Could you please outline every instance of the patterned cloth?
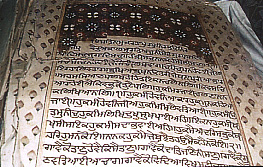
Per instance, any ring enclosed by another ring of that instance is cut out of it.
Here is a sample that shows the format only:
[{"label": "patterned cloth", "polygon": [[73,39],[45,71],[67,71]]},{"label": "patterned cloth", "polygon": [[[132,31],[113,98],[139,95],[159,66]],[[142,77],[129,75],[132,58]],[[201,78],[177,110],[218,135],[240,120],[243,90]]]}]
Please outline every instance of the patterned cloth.
[{"label": "patterned cloth", "polygon": [[203,57],[208,62],[214,62],[206,37],[196,16],[167,9],[151,6],[139,5],[123,4],[119,5],[115,4],[80,4],[76,5],[67,5],[62,25],[62,29],[60,33],[59,46],[59,50],[66,50],[71,46],[75,46],[77,41],[86,41],[94,39],[94,38],[112,36],[123,36],[140,37],[158,39],[170,41],[173,44],[183,45],[196,52],[197,55]]}]

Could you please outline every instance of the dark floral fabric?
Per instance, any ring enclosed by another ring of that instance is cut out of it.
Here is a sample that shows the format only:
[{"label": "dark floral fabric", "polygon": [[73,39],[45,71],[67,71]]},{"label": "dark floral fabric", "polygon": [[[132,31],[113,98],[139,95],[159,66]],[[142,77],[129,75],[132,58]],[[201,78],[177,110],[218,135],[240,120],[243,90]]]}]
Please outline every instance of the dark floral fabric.
[{"label": "dark floral fabric", "polygon": [[61,29],[58,47],[61,50],[66,50],[71,46],[76,45],[77,41],[86,41],[90,39],[107,37],[109,35],[138,37],[158,39],[170,41],[171,43],[189,47],[190,50],[194,50],[198,56],[204,57],[207,62],[214,62],[213,57],[206,38],[197,16],[154,6],[137,5],[127,4],[78,4],[76,5],[67,5],[65,11]]}]

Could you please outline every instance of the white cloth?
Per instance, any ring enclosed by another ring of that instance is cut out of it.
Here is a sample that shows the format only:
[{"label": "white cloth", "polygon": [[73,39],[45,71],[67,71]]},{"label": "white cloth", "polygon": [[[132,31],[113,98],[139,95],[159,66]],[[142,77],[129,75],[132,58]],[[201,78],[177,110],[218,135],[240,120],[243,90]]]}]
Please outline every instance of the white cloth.
[{"label": "white cloth", "polygon": [[263,49],[262,45],[259,40],[254,31],[253,31],[250,23],[244,12],[238,2],[234,1],[230,1],[222,0],[223,1],[219,1],[215,2],[222,10],[232,25],[232,26],[240,35],[241,41],[244,47],[250,54],[259,74],[263,77]]}]

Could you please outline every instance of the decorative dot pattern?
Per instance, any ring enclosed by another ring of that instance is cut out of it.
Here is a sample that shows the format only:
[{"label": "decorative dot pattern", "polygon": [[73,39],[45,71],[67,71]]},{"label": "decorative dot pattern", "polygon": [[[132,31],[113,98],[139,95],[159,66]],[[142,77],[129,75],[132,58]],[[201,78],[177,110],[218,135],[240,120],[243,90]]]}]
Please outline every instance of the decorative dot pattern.
[{"label": "decorative dot pattern", "polygon": [[[238,38],[231,29],[231,25],[228,24],[225,17],[220,16],[216,16],[217,13],[212,14],[208,12],[206,12],[210,17],[205,18],[204,22],[206,27],[211,29],[208,33],[212,38],[210,39],[211,45],[219,63],[223,70],[225,75],[237,108],[239,118],[244,131],[244,135],[248,144],[248,148],[250,152],[253,164],[255,165],[259,165],[263,164],[262,153],[261,151],[263,147],[261,143],[262,143],[263,130],[262,127],[262,117],[263,117],[261,109],[262,101],[262,87],[261,78],[258,76],[249,54],[242,48]],[[217,24],[222,26],[215,26],[212,30],[210,23],[215,25],[214,18],[218,18],[216,19]],[[211,6],[207,6],[204,8],[213,8],[211,4]]]},{"label": "decorative dot pattern", "polygon": [[[14,162],[6,162],[8,167],[12,163],[16,166],[22,166],[31,167],[35,166],[36,162],[42,123],[42,119],[44,108],[45,98],[47,91],[52,64],[51,60],[56,39],[56,35],[59,23],[58,21],[61,14],[61,8],[63,1],[32,1],[32,3],[27,14],[28,16],[23,27],[24,31],[21,37],[20,45],[17,48],[17,52],[13,58],[13,65],[12,75],[10,81],[10,85],[13,83],[12,87],[17,87],[17,89],[12,90],[12,94],[16,94],[17,98],[8,97],[7,102],[11,104],[13,100],[18,108],[11,111],[12,117],[10,120],[19,118],[19,121],[14,123],[13,127],[17,127],[17,134],[15,138],[20,149],[14,150],[14,154],[20,155],[11,160]],[[18,160],[17,157],[21,157]],[[4,138],[10,137],[8,136]]]}]

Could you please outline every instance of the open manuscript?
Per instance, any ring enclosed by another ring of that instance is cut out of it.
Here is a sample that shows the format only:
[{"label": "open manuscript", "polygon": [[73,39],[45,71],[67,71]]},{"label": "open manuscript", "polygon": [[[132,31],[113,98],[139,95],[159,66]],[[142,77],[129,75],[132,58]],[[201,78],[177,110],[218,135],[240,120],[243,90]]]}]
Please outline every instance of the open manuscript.
[{"label": "open manuscript", "polygon": [[[227,22],[222,25],[222,16],[210,16],[199,12],[203,12],[202,5],[208,8],[210,12],[220,13],[216,7],[211,4],[197,1],[161,2],[152,2],[140,1],[136,3],[116,1],[110,3],[81,1],[60,3],[60,14],[53,33],[55,37],[53,41],[47,36],[51,33],[44,32],[49,43],[40,42],[42,57],[32,61],[26,76],[19,80],[18,108],[21,112],[20,119],[26,119],[20,123],[17,139],[19,153],[22,165],[43,167],[50,166],[204,166],[250,165],[260,163],[260,147],[258,152],[253,150],[257,145],[256,140],[261,140],[262,134],[259,129],[263,124],[257,119],[257,126],[248,125],[250,113],[258,112],[256,118],[260,118],[260,105],[257,100],[261,97],[259,82],[249,90],[245,89],[258,78],[243,63],[251,64],[250,59],[246,57],[241,47],[232,47],[231,41],[220,41],[227,38],[235,39],[232,31],[227,33]],[[35,140],[33,149],[28,132],[23,131],[28,125],[33,126],[32,131]],[[30,74],[32,82],[38,82],[32,90],[27,78]],[[40,114],[38,125],[34,126],[34,114]],[[29,95],[32,105],[28,105],[22,94]],[[237,67],[237,62],[245,58],[246,62],[240,63],[241,67]],[[51,1],[58,11],[57,3]],[[41,67],[41,71],[33,70]],[[220,31],[215,27],[220,25]],[[46,8],[47,13],[52,9]],[[53,50],[47,51],[52,46]],[[240,77],[245,79],[238,81]],[[196,7],[190,6],[194,3]]]}]

